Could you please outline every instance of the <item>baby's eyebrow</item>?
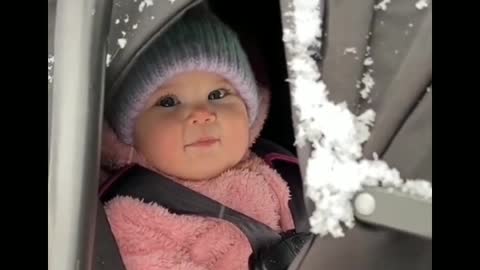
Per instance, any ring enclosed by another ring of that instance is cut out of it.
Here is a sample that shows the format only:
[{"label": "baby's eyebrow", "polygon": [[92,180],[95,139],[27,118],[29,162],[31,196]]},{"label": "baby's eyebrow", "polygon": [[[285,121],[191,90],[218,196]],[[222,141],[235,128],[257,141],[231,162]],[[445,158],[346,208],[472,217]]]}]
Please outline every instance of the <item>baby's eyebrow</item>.
[{"label": "baby's eyebrow", "polygon": [[223,78],[219,79],[216,81],[221,84],[227,85],[228,86],[233,87],[233,86],[227,79]]}]

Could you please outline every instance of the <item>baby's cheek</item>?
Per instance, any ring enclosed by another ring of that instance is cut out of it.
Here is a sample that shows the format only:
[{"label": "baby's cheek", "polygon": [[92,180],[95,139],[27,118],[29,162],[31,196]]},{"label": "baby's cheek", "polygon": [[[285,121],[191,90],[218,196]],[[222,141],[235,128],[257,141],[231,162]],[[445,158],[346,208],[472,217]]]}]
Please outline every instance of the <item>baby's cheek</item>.
[{"label": "baby's cheek", "polygon": [[155,157],[162,160],[167,160],[172,157],[179,154],[183,145],[182,140],[182,135],[178,131],[173,128],[161,128],[154,134],[152,134],[151,142],[151,151],[155,152]]},{"label": "baby's cheek", "polygon": [[225,123],[224,130],[227,137],[228,147],[231,153],[235,153],[235,155],[242,157],[248,147],[249,135],[249,126],[247,116],[243,115],[242,111],[237,111],[234,113],[232,113]]}]

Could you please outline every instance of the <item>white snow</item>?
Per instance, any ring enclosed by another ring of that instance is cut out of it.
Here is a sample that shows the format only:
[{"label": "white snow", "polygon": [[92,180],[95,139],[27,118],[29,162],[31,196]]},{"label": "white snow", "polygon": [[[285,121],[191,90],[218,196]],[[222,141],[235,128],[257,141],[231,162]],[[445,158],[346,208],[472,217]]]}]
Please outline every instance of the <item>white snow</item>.
[{"label": "white snow", "polygon": [[364,63],[362,63],[366,66],[369,66],[373,64],[374,62],[372,58],[371,57],[367,57],[364,61]]},{"label": "white snow", "polygon": [[48,83],[52,83],[53,81],[53,75],[52,75],[54,64],[54,56],[52,55],[48,55]]},{"label": "white snow", "polygon": [[127,40],[124,38],[119,38],[117,41],[117,42],[120,47],[121,48],[123,49],[126,45],[127,44]]},{"label": "white snow", "polygon": [[139,24],[135,24],[132,26],[132,29],[135,29],[133,30],[137,29],[138,25]]},{"label": "white snow", "polygon": [[115,24],[119,24],[120,22],[119,18],[118,20],[117,18],[115,21]]},{"label": "white snow", "polygon": [[390,0],[381,0],[383,1],[376,5],[374,7],[375,10],[381,10],[386,11],[387,9],[387,5],[392,1]]},{"label": "white snow", "polygon": [[142,0],[142,1],[139,5],[139,11],[142,12],[143,12],[143,11],[145,7],[146,5],[146,7],[153,6],[153,0]]},{"label": "white snow", "polygon": [[432,195],[431,183],[427,181],[423,180],[407,180],[401,188],[402,192],[403,192],[422,199],[429,199],[433,196]]},{"label": "white snow", "polygon": [[143,0],[139,5],[139,12],[143,12],[143,10],[146,4]]},{"label": "white snow", "polygon": [[429,88],[428,86],[426,90],[428,94],[429,93],[432,91],[432,85],[429,86]]},{"label": "white snow", "polygon": [[[373,160],[362,159],[362,144],[368,139],[375,116],[374,110],[368,110],[357,117],[349,111],[345,102],[336,104],[328,100],[328,91],[323,81],[316,62],[310,55],[321,50],[321,26],[319,0],[293,0],[294,10],[287,15],[294,19],[293,29],[284,28],[283,37],[286,47],[292,58],[288,63],[290,77],[288,81],[292,86],[294,111],[300,121],[296,129],[296,144],[300,146],[307,144],[311,145],[313,150],[306,166],[306,194],[315,204],[315,209],[310,219],[311,231],[322,236],[329,234],[335,237],[340,237],[344,235],[342,223],[351,229],[354,225],[354,216],[352,202],[353,196],[365,186],[374,186],[381,185],[386,188],[403,188],[407,193],[414,194],[420,193],[431,198],[431,185],[426,182],[403,182],[398,171],[389,167],[385,162],[377,159]],[[365,85],[374,81],[368,79],[362,80]],[[385,6],[391,1],[383,1]]]},{"label": "white snow", "polygon": [[108,68],[111,61],[111,54],[107,54],[106,57],[106,65]]},{"label": "white snow", "polygon": [[121,31],[123,37],[127,36],[126,35],[126,32],[125,31]]},{"label": "white snow", "polygon": [[399,53],[399,50],[395,50],[394,53],[397,54]]},{"label": "white snow", "polygon": [[353,54],[357,54],[357,51],[355,47],[348,47],[350,48],[345,48],[344,52],[344,56],[345,55],[349,53]]},{"label": "white snow", "polygon": [[426,0],[420,0],[418,1],[417,1],[415,5],[417,9],[421,10],[427,7],[428,7],[428,1]]},{"label": "white snow", "polygon": [[360,91],[360,94],[363,99],[367,99],[371,91],[371,90],[375,84],[375,83],[371,75],[372,71],[370,68],[368,71],[364,73],[361,82],[363,83],[364,87],[365,88]]},{"label": "white snow", "polygon": [[172,5],[175,1],[176,0],[169,0],[169,1]]},{"label": "white snow", "polygon": [[408,27],[409,26],[411,28],[414,26],[413,23],[409,23]]},{"label": "white snow", "polygon": [[124,19],[124,23],[128,23],[129,19],[129,15],[127,14],[126,14]]}]

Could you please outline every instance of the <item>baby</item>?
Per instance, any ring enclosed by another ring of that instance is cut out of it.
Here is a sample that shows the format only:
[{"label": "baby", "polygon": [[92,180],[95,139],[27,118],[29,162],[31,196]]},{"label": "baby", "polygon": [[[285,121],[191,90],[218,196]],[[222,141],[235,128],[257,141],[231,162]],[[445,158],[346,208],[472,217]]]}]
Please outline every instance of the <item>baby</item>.
[{"label": "baby", "polygon": [[[109,126],[104,131],[104,142],[102,152],[102,162],[115,169],[131,163],[137,163],[267,225],[275,231],[283,232],[295,229],[288,203],[290,196],[286,182],[261,159],[251,152],[250,148],[259,134],[268,110],[269,94],[257,86],[249,61],[234,32],[209,12],[191,10],[164,33],[141,55],[126,77],[122,85],[106,104],[106,119]],[[247,238],[235,225],[220,219],[174,214],[159,205],[142,203],[142,198],[118,196],[105,204],[106,213],[127,270],[154,269],[248,269],[252,248]]]}]

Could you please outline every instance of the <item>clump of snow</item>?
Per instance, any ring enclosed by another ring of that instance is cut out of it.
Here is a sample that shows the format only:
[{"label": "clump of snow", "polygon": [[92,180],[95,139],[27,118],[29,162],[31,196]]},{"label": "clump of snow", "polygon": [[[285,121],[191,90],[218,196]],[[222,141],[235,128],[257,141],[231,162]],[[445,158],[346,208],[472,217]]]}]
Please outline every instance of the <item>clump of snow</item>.
[{"label": "clump of snow", "polygon": [[[373,73],[373,69],[369,68],[362,76],[361,83],[363,84],[364,88],[360,91],[360,95],[363,99],[367,99],[368,98],[375,83],[371,74]],[[367,45],[366,49],[365,56],[366,57],[363,63],[364,66],[369,67],[369,66],[373,65],[374,61],[373,60],[370,56],[371,47]]]},{"label": "clump of snow", "polygon": [[381,10],[386,11],[387,9],[387,5],[392,1],[390,0],[382,0],[381,2],[374,6],[374,9],[377,10]]},{"label": "clump of snow", "polygon": [[427,200],[431,198],[432,194],[431,183],[427,181],[423,180],[407,180],[401,188],[401,191],[405,193],[421,199],[425,199]]},{"label": "clump of snow", "polygon": [[283,39],[287,49],[292,56],[288,63],[290,75],[289,82],[291,84],[294,110],[299,120],[296,137],[296,144],[300,146],[310,144],[313,150],[307,163],[305,179],[306,183],[306,194],[315,204],[315,209],[310,219],[311,231],[322,236],[329,234],[335,237],[340,237],[344,235],[342,223],[351,229],[354,225],[354,213],[351,201],[356,193],[362,190],[364,186],[381,186],[387,188],[403,188],[406,192],[413,193],[418,192],[431,198],[431,186],[425,182],[406,182],[402,180],[398,171],[389,167],[384,161],[378,160],[378,156],[373,160],[362,159],[362,145],[369,138],[375,115],[374,110],[368,110],[358,116],[351,113],[344,102],[336,104],[328,100],[328,91],[323,81],[316,62],[311,56],[321,49],[321,25],[319,5],[319,0],[293,0],[294,10],[286,15],[292,17],[294,24],[293,29],[284,29]]},{"label": "clump of snow", "polygon": [[120,47],[121,48],[123,49],[126,45],[127,44],[127,40],[124,38],[119,38],[117,41],[117,42]]},{"label": "clump of snow", "polygon": [[411,28],[414,26],[413,23],[409,23],[408,27],[409,26]]},{"label": "clump of snow", "polygon": [[372,47],[368,46],[367,45],[366,50],[365,56],[368,57],[370,54],[371,48]]},{"label": "clump of snow", "polygon": [[169,1],[172,5],[175,1],[176,0],[169,0]]},{"label": "clump of snow", "polygon": [[427,7],[428,7],[428,1],[426,0],[420,0],[418,1],[417,1],[415,5],[417,9],[421,10]]},{"label": "clump of snow", "polygon": [[134,30],[138,28],[138,24],[134,24],[132,27],[133,30],[134,28]]},{"label": "clump of snow", "polygon": [[54,56],[52,55],[48,55],[48,83],[52,83],[53,82],[53,78],[52,71],[53,73]]},{"label": "clump of snow", "polygon": [[126,32],[125,31],[121,31],[122,36],[125,37],[126,36]]},{"label": "clump of snow", "polygon": [[126,14],[124,19],[124,23],[128,23],[129,19],[129,15],[127,14]]},{"label": "clump of snow", "polygon": [[375,83],[371,75],[371,74],[373,71],[374,70],[370,69],[368,71],[364,73],[362,78],[361,81],[363,83],[364,87],[365,88],[360,91],[360,94],[363,99],[367,99],[371,91],[371,90],[375,84]]},{"label": "clump of snow", "polygon": [[139,6],[139,12],[143,12],[143,10],[145,6],[145,2],[143,1],[142,1]]},{"label": "clump of snow", "polygon": [[364,61],[364,63],[362,63],[366,66],[369,66],[373,64],[374,62],[372,58],[371,57],[367,57]]},{"label": "clump of snow", "polygon": [[151,20],[154,20],[155,18],[155,16],[151,16]]},{"label": "clump of snow", "polygon": [[107,54],[106,57],[106,65],[108,68],[111,61],[111,54]]},{"label": "clump of snow", "polygon": [[120,19],[116,19],[115,22],[115,24],[119,24],[120,23]]},{"label": "clump of snow", "polygon": [[153,6],[153,0],[142,0],[142,1],[139,5],[139,11],[142,12],[143,12],[143,11],[145,7],[146,5],[146,7]]},{"label": "clump of snow", "polygon": [[344,52],[344,56],[345,55],[349,53],[353,54],[357,54],[357,49],[354,47],[348,47],[350,48],[345,48]]},{"label": "clump of snow", "polygon": [[432,85],[429,86],[429,88],[428,86],[426,90],[428,94],[429,93],[432,91]]}]

